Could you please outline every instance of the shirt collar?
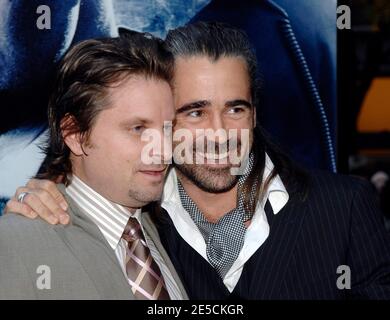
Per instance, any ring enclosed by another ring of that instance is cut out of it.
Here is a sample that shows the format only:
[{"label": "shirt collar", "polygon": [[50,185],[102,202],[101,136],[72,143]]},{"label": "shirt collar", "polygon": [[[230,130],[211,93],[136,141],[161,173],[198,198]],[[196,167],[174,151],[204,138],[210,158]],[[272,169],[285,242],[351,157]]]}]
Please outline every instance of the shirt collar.
[{"label": "shirt collar", "polygon": [[[285,206],[289,199],[289,195],[279,175],[276,175],[272,180],[267,190],[266,196],[260,203],[264,209],[265,203],[267,198],[270,203],[273,210],[274,214],[276,214]],[[178,180],[176,172],[174,168],[172,168],[169,173],[166,180],[162,197],[162,206],[165,207],[169,205],[181,206],[181,202],[178,187]],[[263,175],[263,181],[268,177],[273,170],[274,166],[272,161],[266,153],[264,174]]]},{"label": "shirt collar", "polygon": [[77,176],[73,175],[71,181],[70,185],[66,187],[66,193],[72,198],[82,211],[86,215],[96,224],[113,250],[117,248],[119,242],[130,217],[133,216],[139,221],[139,216],[142,209],[138,209],[133,215],[126,207],[115,203],[105,198],[90,187]]},{"label": "shirt collar", "polygon": [[[274,214],[276,214],[285,206],[289,199],[289,195],[279,175],[276,175],[272,180],[267,190],[267,195],[265,199],[268,199],[270,203],[273,210]],[[269,176],[274,168],[274,164],[273,163],[267,154],[266,155],[265,168],[263,178],[263,182]],[[265,206],[265,202],[263,198],[263,207]]]}]

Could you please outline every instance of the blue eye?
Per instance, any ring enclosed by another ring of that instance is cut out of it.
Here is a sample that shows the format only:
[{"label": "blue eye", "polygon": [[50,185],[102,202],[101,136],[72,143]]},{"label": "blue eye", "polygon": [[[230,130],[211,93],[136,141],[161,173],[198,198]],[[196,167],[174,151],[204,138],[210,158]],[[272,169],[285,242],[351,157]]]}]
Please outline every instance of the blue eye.
[{"label": "blue eye", "polygon": [[138,125],[131,128],[131,130],[132,132],[137,133],[142,133],[145,128],[143,125]]},{"label": "blue eye", "polygon": [[187,114],[188,116],[196,118],[201,116],[202,115],[202,111],[198,110],[193,110],[195,111],[192,111]]}]

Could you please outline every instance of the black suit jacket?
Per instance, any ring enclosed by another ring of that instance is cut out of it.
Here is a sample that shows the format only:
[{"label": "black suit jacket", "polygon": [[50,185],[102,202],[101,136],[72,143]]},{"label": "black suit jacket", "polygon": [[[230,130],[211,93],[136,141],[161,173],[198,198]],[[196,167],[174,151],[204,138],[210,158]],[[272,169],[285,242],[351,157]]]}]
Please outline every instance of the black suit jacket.
[{"label": "black suit jacket", "polygon": [[[383,223],[383,218],[377,205],[373,191],[370,185],[358,178],[353,178],[321,172],[314,172],[310,175],[309,192],[304,202],[292,195],[286,206],[276,215],[266,209],[270,228],[270,234],[266,241],[246,263],[241,277],[232,294],[227,291],[222,282],[210,265],[180,237],[166,213],[161,215],[157,223],[162,241],[185,285],[191,299],[222,299],[229,298],[252,299],[342,299],[355,298],[390,299],[390,240]],[[349,266],[351,273],[351,289],[340,289],[337,285],[337,279],[346,274],[337,272],[339,266]]]}]

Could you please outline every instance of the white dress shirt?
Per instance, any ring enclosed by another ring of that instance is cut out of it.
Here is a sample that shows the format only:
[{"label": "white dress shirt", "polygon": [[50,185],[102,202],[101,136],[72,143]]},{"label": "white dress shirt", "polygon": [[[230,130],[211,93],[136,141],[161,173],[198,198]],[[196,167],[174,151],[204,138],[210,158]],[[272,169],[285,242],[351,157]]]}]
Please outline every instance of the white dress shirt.
[{"label": "white dress shirt", "polygon": [[[244,265],[249,259],[260,247],[268,237],[270,229],[264,209],[267,198],[268,199],[275,215],[285,206],[288,201],[289,197],[288,193],[279,175],[276,175],[272,180],[266,192],[266,197],[259,201],[250,224],[247,229],[244,240],[244,244],[237,259],[224,277],[223,281],[229,292],[233,291],[240,278]],[[204,238],[196,225],[187,212],[182,206],[178,189],[177,178],[176,171],[172,169],[167,178],[162,199],[162,206],[168,213],[176,229],[182,238],[207,261],[206,246]],[[274,166],[270,158],[266,155],[265,167],[263,181],[269,176]]]},{"label": "white dress shirt", "polygon": [[74,174],[71,183],[66,189],[67,194],[71,197],[80,208],[84,214],[90,218],[98,227],[110,246],[114,251],[122,270],[130,285],[130,281],[127,276],[126,269],[126,254],[127,242],[121,237],[131,215],[140,223],[147,244],[153,258],[159,267],[163,276],[169,296],[173,300],[179,300],[183,299],[181,292],[171,273],[152,240],[144,230],[140,220],[141,209],[139,209],[133,214],[125,207],[110,201],[106,199],[91,188]]}]

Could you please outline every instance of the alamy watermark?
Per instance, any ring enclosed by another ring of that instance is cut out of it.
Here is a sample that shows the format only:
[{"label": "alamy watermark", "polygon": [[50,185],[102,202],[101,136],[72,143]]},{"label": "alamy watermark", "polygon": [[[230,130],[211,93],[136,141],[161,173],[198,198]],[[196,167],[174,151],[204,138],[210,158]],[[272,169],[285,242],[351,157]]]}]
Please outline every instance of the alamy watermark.
[{"label": "alamy watermark", "polygon": [[336,285],[339,290],[351,289],[351,270],[349,266],[347,265],[341,265],[337,267],[336,273],[341,275],[337,278]]},{"label": "alamy watermark", "polygon": [[50,290],[51,288],[51,270],[49,266],[45,265],[39,265],[36,271],[36,272],[39,276],[37,278],[36,283],[36,287],[40,290]]},{"label": "alamy watermark", "polygon": [[346,29],[350,30],[351,28],[351,10],[349,6],[347,5],[341,5],[337,7],[337,17],[336,24],[338,29],[342,30]]},{"label": "alamy watermark", "polygon": [[39,14],[39,17],[37,18],[36,25],[39,30],[50,30],[51,28],[51,10],[49,6],[47,5],[41,5],[37,7],[36,13]]},{"label": "alamy watermark", "polygon": [[162,132],[156,129],[146,129],[141,136],[141,141],[146,142],[141,153],[141,160],[144,165],[153,165],[170,164],[173,162],[178,165],[185,164],[230,166],[230,173],[233,175],[241,175],[246,166],[245,160],[249,157],[251,134],[251,130],[245,129],[202,129],[191,130],[184,128],[178,129],[172,132],[172,123],[167,121],[164,124],[165,131]]},{"label": "alamy watermark", "polygon": [[[42,5],[37,6],[36,13],[39,15],[36,22],[36,25],[39,30],[51,30],[51,8],[47,5]],[[336,10],[337,18],[336,24],[338,29],[342,30],[347,29],[351,29],[351,8],[347,5],[339,5]]]}]

